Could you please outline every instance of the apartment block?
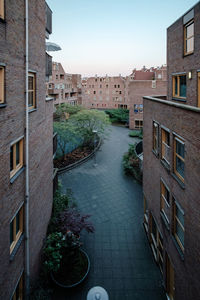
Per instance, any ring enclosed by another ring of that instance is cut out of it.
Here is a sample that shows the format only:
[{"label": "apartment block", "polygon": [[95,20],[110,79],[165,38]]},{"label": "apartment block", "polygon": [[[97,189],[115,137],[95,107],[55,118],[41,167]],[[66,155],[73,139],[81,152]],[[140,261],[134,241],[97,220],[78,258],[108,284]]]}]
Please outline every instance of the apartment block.
[{"label": "apartment block", "polygon": [[81,75],[79,74],[71,74],[65,73],[65,71],[61,64],[62,63],[53,62],[52,67],[52,76],[49,77],[49,81],[47,85],[47,93],[49,96],[54,98],[54,104],[55,106],[62,103],[68,103],[72,105],[82,104],[81,85]]},{"label": "apartment block", "polygon": [[104,77],[100,77],[96,75],[95,77],[84,78],[82,82],[83,95],[82,96],[82,102],[83,106],[87,108],[104,109],[123,108],[128,109],[128,104],[125,98],[125,78],[120,75],[113,77],[106,76]]},{"label": "apartment block", "polygon": [[140,70],[134,69],[131,75],[126,78],[126,85],[127,97],[129,105],[129,129],[139,129],[143,127],[143,96],[152,95],[166,95],[167,91],[167,66],[162,66],[160,67],[148,69],[144,67]]},{"label": "apartment block", "polygon": [[200,154],[200,2],[199,2],[170,26],[167,30],[167,61],[168,69],[167,76],[168,80],[167,97],[144,97],[144,132],[143,147],[144,151],[143,172],[144,204],[144,225],[154,256],[163,276],[163,281],[168,299],[183,300],[200,300],[199,280],[200,276],[200,261],[199,257],[200,249]]},{"label": "apartment block", "polygon": [[[52,122],[53,102],[45,97],[45,78],[50,75],[48,67],[44,65],[51,60],[50,55],[46,56],[45,45],[45,39],[51,32],[51,10],[43,0],[29,1],[28,12],[28,19],[26,13],[25,1],[19,0],[17,1],[0,1],[0,169],[1,173],[0,182],[0,281],[0,298],[5,300],[10,299],[24,299],[24,289],[28,286],[29,278],[31,285],[38,273],[41,250],[46,233],[48,223],[51,213],[53,193],[53,126]],[[26,20],[29,28],[26,32]],[[27,34],[29,38],[27,44]]]}]

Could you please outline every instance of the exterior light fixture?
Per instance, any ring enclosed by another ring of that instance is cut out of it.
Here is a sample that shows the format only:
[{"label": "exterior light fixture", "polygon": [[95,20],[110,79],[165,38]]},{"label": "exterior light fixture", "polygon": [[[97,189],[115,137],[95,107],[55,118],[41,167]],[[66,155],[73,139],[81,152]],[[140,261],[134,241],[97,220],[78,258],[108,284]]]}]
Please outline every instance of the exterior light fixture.
[{"label": "exterior light fixture", "polygon": [[192,72],[190,70],[188,73],[188,78],[191,79],[192,79]]}]

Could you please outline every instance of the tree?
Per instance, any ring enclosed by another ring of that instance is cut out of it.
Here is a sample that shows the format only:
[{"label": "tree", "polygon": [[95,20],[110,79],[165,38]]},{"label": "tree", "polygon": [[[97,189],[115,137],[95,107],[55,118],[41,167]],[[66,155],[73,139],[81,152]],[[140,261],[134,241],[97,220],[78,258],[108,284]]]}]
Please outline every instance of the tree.
[{"label": "tree", "polygon": [[54,122],[54,131],[57,132],[58,136],[57,142],[58,144],[58,150],[59,148],[61,152],[64,159],[67,151],[67,145],[72,144],[70,145],[76,144],[80,144],[80,141],[81,137],[75,125],[68,121],[64,121],[62,122]]},{"label": "tree", "polygon": [[94,138],[96,133],[99,137],[103,137],[107,133],[107,129],[110,123],[108,115],[105,114],[105,112],[96,110],[82,110],[77,113],[71,116],[70,120],[78,130],[78,131],[81,135],[83,139],[83,145],[91,146],[91,142],[93,146],[93,144]]},{"label": "tree", "polygon": [[82,106],[78,105],[76,105],[74,106],[67,103],[63,103],[59,105],[58,105],[56,109],[56,112],[55,113],[57,118],[66,120],[67,119],[72,115],[73,115],[80,111],[84,109]]}]

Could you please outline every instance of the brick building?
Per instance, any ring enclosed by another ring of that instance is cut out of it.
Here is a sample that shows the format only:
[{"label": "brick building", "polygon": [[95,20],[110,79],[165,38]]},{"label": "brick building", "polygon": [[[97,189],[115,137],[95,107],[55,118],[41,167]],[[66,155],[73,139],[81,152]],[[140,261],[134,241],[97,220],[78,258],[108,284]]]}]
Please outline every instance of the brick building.
[{"label": "brick building", "polygon": [[138,129],[143,127],[143,96],[148,95],[166,95],[167,89],[167,67],[165,66],[155,68],[147,69],[144,66],[143,69],[139,70],[134,69],[131,75],[126,78],[126,85],[127,97],[129,105],[129,129]]},{"label": "brick building", "polygon": [[45,27],[46,29],[46,38],[51,32],[51,11],[43,0],[33,1],[28,1],[28,18],[26,11],[26,2],[21,0],[15,1],[0,1],[0,139],[0,168],[1,172],[0,183],[0,269],[0,298],[5,300],[10,299],[23,299],[25,286],[29,290],[29,277],[31,284],[38,273],[41,250],[51,212],[53,192],[53,126],[52,122],[53,102],[45,98],[45,76],[49,76],[48,67],[45,75],[45,62],[52,58],[45,53]]},{"label": "brick building", "polygon": [[128,104],[125,98],[125,78],[119,75],[114,77],[104,76],[106,77],[100,77],[96,75],[95,77],[91,77],[85,78],[82,82],[83,95],[82,96],[82,103],[84,107],[89,108],[103,109],[124,108],[128,108]]},{"label": "brick building", "polygon": [[144,224],[155,259],[158,264],[163,275],[163,280],[168,299],[183,300],[200,300],[199,280],[200,276],[200,222],[200,125],[200,1],[195,6],[170,26],[167,31],[167,42],[168,88],[167,97],[144,97],[144,136],[143,143],[144,155],[143,168],[144,206]]},{"label": "brick building", "polygon": [[81,75],[77,74],[71,74],[65,73],[64,69],[61,64],[62,63],[53,62],[52,67],[52,76],[49,77],[49,81],[47,85],[47,91],[48,95],[54,98],[54,105],[60,104],[63,103],[68,103],[72,105],[82,104],[81,95]]}]

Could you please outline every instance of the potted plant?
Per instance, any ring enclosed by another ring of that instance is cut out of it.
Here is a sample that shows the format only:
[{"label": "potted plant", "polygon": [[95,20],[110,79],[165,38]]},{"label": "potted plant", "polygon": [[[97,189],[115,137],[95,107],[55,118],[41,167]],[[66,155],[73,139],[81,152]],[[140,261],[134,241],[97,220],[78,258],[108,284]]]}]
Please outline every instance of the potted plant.
[{"label": "potted plant", "polygon": [[44,250],[44,264],[45,270],[51,274],[51,277],[56,284],[62,287],[67,288],[74,287],[81,283],[87,276],[89,272],[90,267],[90,263],[89,258],[86,252],[81,249],[82,244],[80,241],[80,234],[83,229],[85,229],[89,232],[94,232],[94,228],[92,224],[88,221],[89,215],[81,215],[76,208],[66,208],[58,217],[56,222],[58,231],[52,233],[47,237],[46,244]]}]

